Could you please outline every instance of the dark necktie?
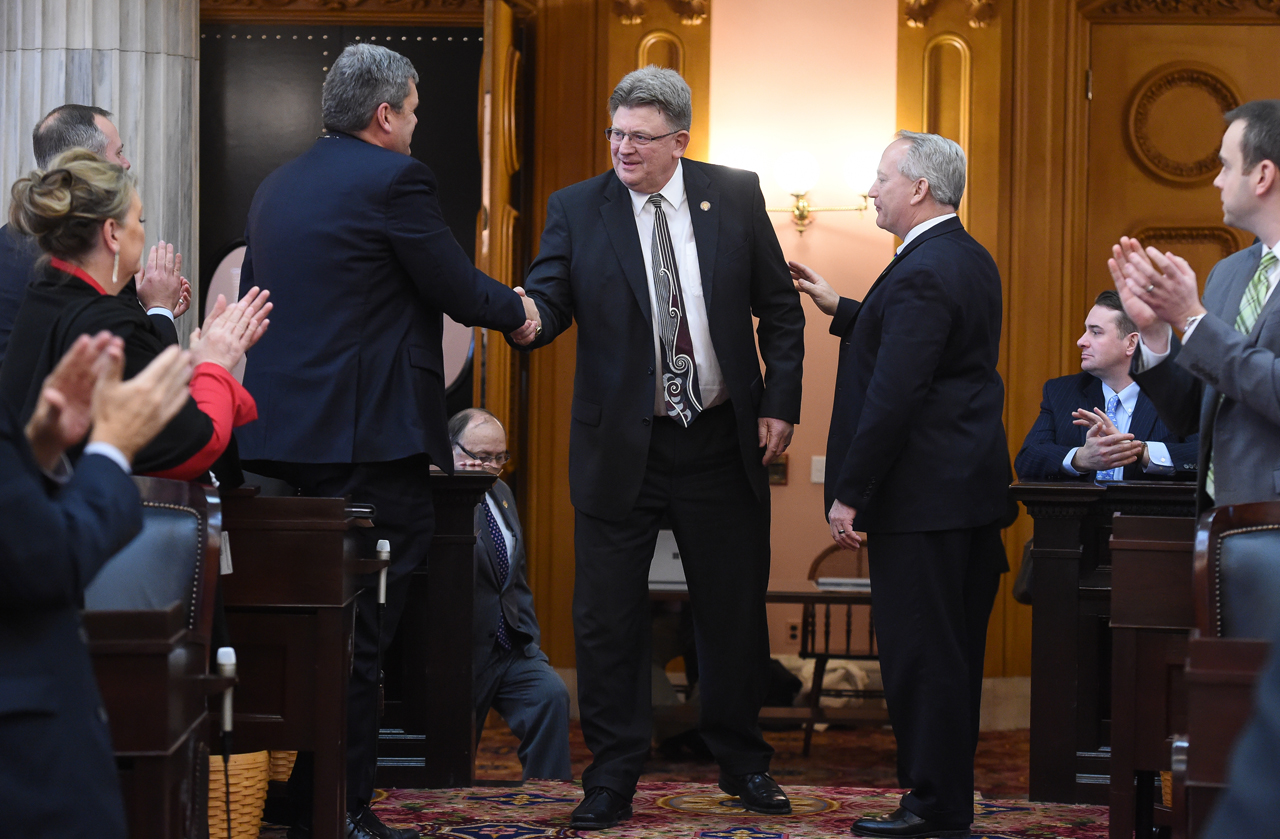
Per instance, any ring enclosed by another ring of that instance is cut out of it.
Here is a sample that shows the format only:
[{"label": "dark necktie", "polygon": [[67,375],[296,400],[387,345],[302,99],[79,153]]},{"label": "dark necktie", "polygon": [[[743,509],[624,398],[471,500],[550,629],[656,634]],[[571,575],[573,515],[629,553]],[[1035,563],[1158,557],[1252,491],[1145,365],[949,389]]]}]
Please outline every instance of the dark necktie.
[{"label": "dark necktie", "polygon": [[668,415],[687,428],[702,410],[693,348],[670,234],[660,195],[654,194],[648,199],[655,211],[651,252],[654,285],[658,311],[654,313],[655,326],[658,330],[662,348],[661,369],[664,407]]},{"label": "dark necktie", "polygon": [[[496,563],[499,581],[499,591],[505,588],[510,572],[510,565],[506,541],[490,505],[486,499],[483,503],[486,511],[487,525],[495,547]],[[499,604],[497,620],[497,643],[505,650],[510,650],[512,646],[506,619],[499,599]]]}]

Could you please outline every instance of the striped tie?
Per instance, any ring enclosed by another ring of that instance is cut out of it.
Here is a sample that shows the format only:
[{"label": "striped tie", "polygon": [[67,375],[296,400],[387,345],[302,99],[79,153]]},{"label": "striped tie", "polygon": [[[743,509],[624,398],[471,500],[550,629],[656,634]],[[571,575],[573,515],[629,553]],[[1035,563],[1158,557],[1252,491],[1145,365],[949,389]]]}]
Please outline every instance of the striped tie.
[{"label": "striped tie", "polygon": [[[1234,326],[1242,334],[1248,335],[1252,330],[1267,298],[1269,286],[1269,276],[1278,259],[1275,251],[1269,251],[1263,255],[1257,270],[1245,290]],[[1210,498],[1214,497],[1214,478],[1213,455],[1211,448],[1205,485],[1206,491]]]}]

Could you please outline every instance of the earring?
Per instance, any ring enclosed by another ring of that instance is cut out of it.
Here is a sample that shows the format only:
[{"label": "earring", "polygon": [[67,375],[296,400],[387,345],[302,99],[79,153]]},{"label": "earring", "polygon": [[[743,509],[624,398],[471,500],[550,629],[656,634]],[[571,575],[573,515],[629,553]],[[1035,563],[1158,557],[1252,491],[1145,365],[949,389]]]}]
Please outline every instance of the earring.
[{"label": "earring", "polygon": [[112,288],[114,289],[118,283],[119,254],[119,250],[114,254],[112,280]]}]

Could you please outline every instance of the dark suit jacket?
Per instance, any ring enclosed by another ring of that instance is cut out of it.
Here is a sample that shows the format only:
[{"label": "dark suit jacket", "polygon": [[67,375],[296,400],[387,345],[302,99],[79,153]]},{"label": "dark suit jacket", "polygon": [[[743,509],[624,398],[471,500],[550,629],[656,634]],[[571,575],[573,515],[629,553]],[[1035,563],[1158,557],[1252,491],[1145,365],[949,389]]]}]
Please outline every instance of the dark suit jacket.
[{"label": "dark suit jacket", "polygon": [[42,477],[16,420],[0,405],[0,804],[5,810],[5,835],[124,837],[124,816],[108,728],[77,611],[85,588],[105,562],[142,528],[140,496],[130,478],[105,456],[82,457],[71,480],[56,493]]},{"label": "dark suit jacket", "polygon": [[854,528],[871,532],[917,532],[975,527],[995,522],[1007,513],[1007,489],[1011,476],[1002,418],[1004,389],[996,368],[1001,330],[1002,294],[998,269],[988,253],[954,217],[929,229],[908,244],[877,279],[862,302],[841,298],[830,331],[842,339],[826,464],[826,510],[836,498],[857,510]]},{"label": "dark suit jacket", "polygon": [[308,463],[388,462],[426,452],[445,472],[454,469],[447,437],[442,345],[442,312],[461,323],[509,332],[524,324],[523,303],[513,291],[475,269],[442,219],[431,169],[415,159],[340,133],[322,136],[309,151],[271,173],[257,190],[248,215],[241,290],[257,285],[270,291],[274,308],[269,331],[248,354],[244,385],[257,400],[260,419],[237,430],[241,458]]},{"label": "dark suit jacket", "polygon": [[[1075,478],[1062,471],[1061,465],[1070,449],[1084,445],[1086,428],[1074,425],[1073,410],[1104,408],[1102,381],[1090,373],[1082,371],[1076,374],[1048,380],[1044,386],[1040,412],[1015,460],[1015,470],[1022,481],[1065,480],[1093,480],[1097,472],[1087,472]],[[1167,446],[1176,471],[1174,475],[1146,474],[1138,462],[1126,466],[1123,475],[1125,480],[1191,479],[1188,473],[1195,471],[1199,437],[1194,434],[1184,438],[1170,432],[1160,419],[1148,396],[1140,390],[1129,429],[1136,440],[1162,443]]]},{"label": "dark suit jacket", "polygon": [[[1233,328],[1244,291],[1259,266],[1262,246],[1258,243],[1217,263],[1206,280],[1203,304],[1207,310],[1185,346],[1174,340],[1169,359],[1140,373],[1141,358],[1136,352],[1130,374],[1153,401],[1164,423],[1176,434],[1200,433],[1199,478],[1199,508],[1280,499],[1280,326],[1280,294],[1272,293],[1248,336]],[[1214,453],[1215,496],[1211,502],[1204,490],[1210,446]]]},{"label": "dark suit jacket", "polygon": [[[646,272],[630,194],[612,170],[552,194],[540,248],[524,285],[541,312],[544,332],[531,346],[547,344],[577,320],[577,356],[571,427],[569,472],[572,504],[580,511],[605,520],[621,520],[635,504],[645,472],[654,407],[656,361]],[[757,418],[770,417],[799,422],[804,316],[754,173],[683,159],[683,170],[712,342],[734,410],[743,462],[758,498],[768,498],[768,484],[758,444]],[[752,314],[760,319],[754,336]]]},{"label": "dark suit jacket", "polygon": [[497,501],[503,522],[513,533],[514,546],[509,556],[510,569],[506,585],[499,588],[496,548],[487,523],[486,502],[477,505],[475,513],[476,545],[473,625],[474,672],[477,678],[489,662],[494,650],[498,609],[502,609],[509,626],[528,639],[521,652],[527,657],[535,657],[539,652],[540,630],[533,604],[533,596],[527,580],[525,542],[513,494],[507,484],[498,479],[490,491]]}]

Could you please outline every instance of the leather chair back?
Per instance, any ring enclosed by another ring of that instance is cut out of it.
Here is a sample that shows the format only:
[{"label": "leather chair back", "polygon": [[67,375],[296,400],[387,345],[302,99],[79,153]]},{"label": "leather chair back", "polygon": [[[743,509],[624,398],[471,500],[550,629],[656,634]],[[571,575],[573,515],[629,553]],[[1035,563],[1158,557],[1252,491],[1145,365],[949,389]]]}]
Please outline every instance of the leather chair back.
[{"label": "leather chair back", "polygon": [[1195,570],[1197,621],[1202,636],[1233,638],[1268,638],[1275,620],[1280,617],[1280,502],[1259,502],[1215,508],[1202,516],[1197,535]]}]

